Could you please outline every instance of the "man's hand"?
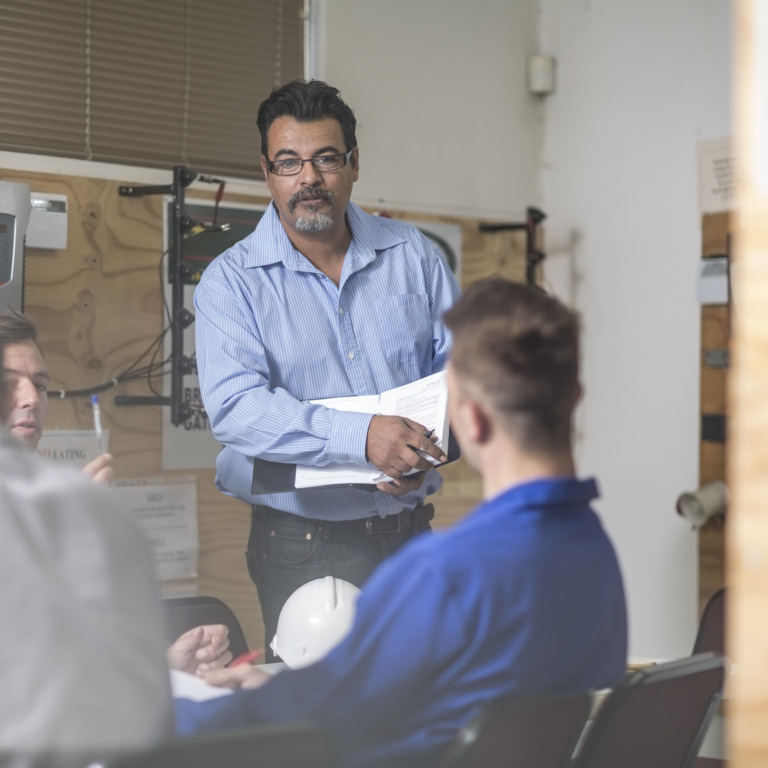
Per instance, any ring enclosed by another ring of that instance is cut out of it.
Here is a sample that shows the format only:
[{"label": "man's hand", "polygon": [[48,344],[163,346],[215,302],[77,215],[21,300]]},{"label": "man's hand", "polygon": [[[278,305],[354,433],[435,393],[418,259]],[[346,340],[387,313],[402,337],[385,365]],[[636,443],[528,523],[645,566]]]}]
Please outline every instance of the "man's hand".
[{"label": "man's hand", "polygon": [[169,667],[192,674],[199,674],[225,666],[233,659],[229,647],[228,628],[224,625],[216,624],[199,626],[182,634],[167,650],[167,659]]},{"label": "man's hand", "polygon": [[421,486],[426,476],[425,472],[419,472],[388,481],[383,481],[377,484],[377,489],[390,495],[399,496],[404,495],[412,491],[418,490]]},{"label": "man's hand", "polygon": [[213,670],[202,675],[205,681],[214,686],[237,689],[245,689],[258,688],[270,679],[271,675],[249,664],[244,664],[236,666]]},{"label": "man's hand", "polygon": [[82,468],[82,472],[89,477],[95,482],[107,485],[109,485],[114,477],[114,471],[112,467],[113,457],[108,452],[100,455]]},{"label": "man's hand", "polygon": [[367,458],[375,467],[396,480],[414,469],[423,472],[429,470],[433,465],[424,455],[429,455],[439,462],[446,462],[447,458],[440,448],[435,445],[436,437],[426,437],[427,429],[411,419],[395,416],[376,415],[371,420],[367,434],[366,453]]}]

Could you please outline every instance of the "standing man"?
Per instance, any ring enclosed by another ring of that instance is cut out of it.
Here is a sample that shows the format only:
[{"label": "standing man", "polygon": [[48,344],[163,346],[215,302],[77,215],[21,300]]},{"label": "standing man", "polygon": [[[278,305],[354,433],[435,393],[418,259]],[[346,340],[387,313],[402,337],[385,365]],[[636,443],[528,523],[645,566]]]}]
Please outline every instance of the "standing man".
[{"label": "standing man", "polygon": [[[263,169],[272,202],[252,234],[216,258],[205,271],[195,294],[197,359],[202,395],[214,435],[224,446],[217,461],[217,487],[252,504],[252,522],[247,553],[248,569],[258,589],[268,642],[273,637],[282,604],[301,584],[330,574],[360,586],[376,565],[419,531],[429,530],[434,508],[423,501],[442,481],[423,454],[443,462],[446,457],[425,434],[424,426],[405,418],[333,410],[308,402],[320,398],[377,394],[444,369],[451,342],[441,317],[460,295],[456,280],[436,247],[415,229],[397,221],[371,216],[349,201],[360,168],[354,116],[335,88],[321,81],[295,81],[275,90],[261,105],[258,113]],[[252,494],[254,460],[322,466],[335,462],[372,465],[393,478],[370,489],[328,488],[265,494]]]},{"label": "standing man", "polygon": [[598,494],[596,480],[576,477],[571,445],[573,411],[579,396],[579,329],[575,314],[534,287],[494,279],[473,284],[445,319],[455,338],[448,376],[451,423],[465,458],[481,473],[484,501],[454,528],[412,541],[380,566],[361,589],[351,631],[324,659],[302,669],[282,671],[272,678],[254,667],[241,666],[204,675],[212,683],[256,689],[202,703],[177,700],[177,727],[182,733],[305,720],[324,728],[335,740],[340,767],[349,768],[435,768],[460,726],[490,700],[503,695],[575,694],[613,685],[624,674],[627,648],[626,605],[616,554],[591,504]]}]

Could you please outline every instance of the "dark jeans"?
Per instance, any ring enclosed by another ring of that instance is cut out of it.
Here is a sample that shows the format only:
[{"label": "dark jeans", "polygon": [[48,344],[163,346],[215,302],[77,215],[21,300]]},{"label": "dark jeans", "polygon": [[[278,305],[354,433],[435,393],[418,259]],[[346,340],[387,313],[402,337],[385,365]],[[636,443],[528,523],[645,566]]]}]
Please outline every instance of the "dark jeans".
[{"label": "dark jeans", "polygon": [[330,575],[348,581],[360,587],[379,563],[420,532],[431,531],[430,521],[434,515],[434,509],[430,503],[393,516],[352,521],[334,522],[311,520],[261,506],[253,506],[251,528],[246,556],[249,573],[257,588],[265,627],[265,648],[267,662],[276,660],[268,646],[275,634],[280,611],[290,595],[304,583]]}]

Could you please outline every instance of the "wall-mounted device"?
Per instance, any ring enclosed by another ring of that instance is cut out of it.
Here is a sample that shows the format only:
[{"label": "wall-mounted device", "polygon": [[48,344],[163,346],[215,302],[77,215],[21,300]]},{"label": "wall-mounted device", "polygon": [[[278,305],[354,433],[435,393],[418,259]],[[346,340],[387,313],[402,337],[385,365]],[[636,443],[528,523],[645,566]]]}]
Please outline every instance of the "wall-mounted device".
[{"label": "wall-mounted device", "polygon": [[712,518],[719,515],[725,515],[728,503],[728,490],[726,484],[721,480],[717,480],[702,486],[695,491],[682,493],[678,498],[676,504],[677,513],[689,521],[694,528],[699,528]]},{"label": "wall-mounted device", "polygon": [[24,307],[24,242],[31,209],[29,185],[16,182],[0,181],[0,313],[12,308],[23,313]]},{"label": "wall-mounted device", "polygon": [[58,250],[66,250],[67,242],[67,195],[31,192],[31,212],[26,235],[26,244],[28,248],[34,248]]},{"label": "wall-mounted device", "polygon": [[551,94],[555,91],[556,69],[556,59],[551,56],[537,54],[529,57],[528,62],[528,89],[531,94],[539,96],[546,96]]}]

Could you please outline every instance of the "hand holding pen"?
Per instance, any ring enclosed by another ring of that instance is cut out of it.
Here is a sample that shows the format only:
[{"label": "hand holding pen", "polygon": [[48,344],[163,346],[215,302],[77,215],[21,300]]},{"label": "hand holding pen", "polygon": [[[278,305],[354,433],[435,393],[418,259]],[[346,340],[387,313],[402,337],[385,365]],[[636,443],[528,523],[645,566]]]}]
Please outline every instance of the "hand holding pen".
[{"label": "hand holding pen", "polygon": [[[432,440],[434,432],[430,432],[422,424],[404,417],[377,414],[371,419],[366,442],[366,457],[371,464],[388,476],[396,480],[413,471],[424,472],[432,468],[435,463],[442,463],[448,460],[442,449]],[[377,488],[393,494],[392,486],[388,489],[377,483]],[[409,487],[414,483],[408,482]]]},{"label": "hand holding pen", "polygon": [[105,452],[105,436],[101,422],[101,413],[97,394],[91,395],[91,401],[93,412],[94,431],[96,436],[97,450],[98,456],[83,467],[82,472],[89,477],[95,482],[106,485],[110,484],[114,476],[114,471],[112,467],[113,458],[110,454]]},{"label": "hand holding pen", "polygon": [[101,415],[98,395],[92,393],[91,398],[94,428],[97,444],[97,453],[100,455],[104,453],[104,439],[101,421]]}]

